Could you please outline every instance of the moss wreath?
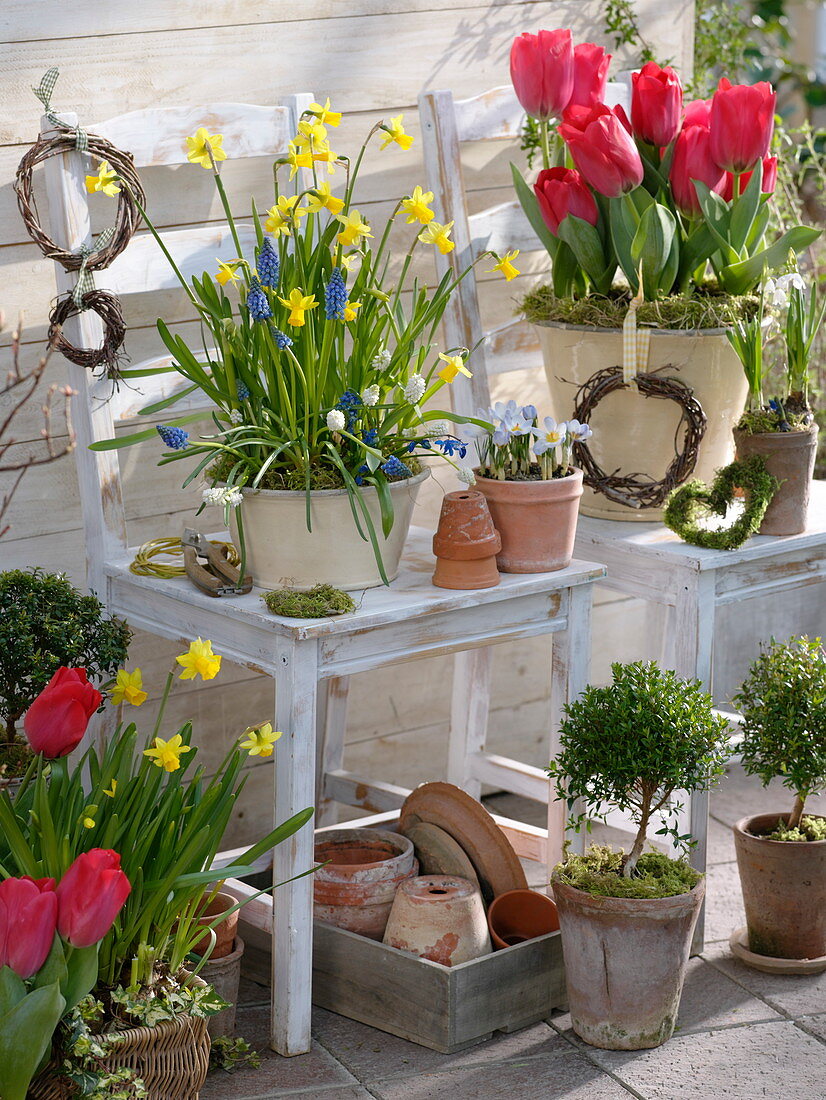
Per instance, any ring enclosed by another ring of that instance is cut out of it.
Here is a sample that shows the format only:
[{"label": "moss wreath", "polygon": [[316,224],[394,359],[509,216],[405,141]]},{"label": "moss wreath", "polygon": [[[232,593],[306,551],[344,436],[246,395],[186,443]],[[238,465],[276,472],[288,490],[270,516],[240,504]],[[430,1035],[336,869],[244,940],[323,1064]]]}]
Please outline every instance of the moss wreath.
[{"label": "moss wreath", "polygon": [[[780,486],[776,478],[769,473],[761,456],[755,455],[743,461],[737,461],[718,471],[710,488],[701,481],[694,480],[678,488],[670,495],[664,514],[664,523],[686,542],[708,549],[733,550],[738,548],[759,529],[767,508]],[[725,518],[727,509],[733,501],[735,488],[743,489],[746,505],[741,516],[729,527],[717,530],[709,530],[701,527],[699,521],[711,513]]]}]

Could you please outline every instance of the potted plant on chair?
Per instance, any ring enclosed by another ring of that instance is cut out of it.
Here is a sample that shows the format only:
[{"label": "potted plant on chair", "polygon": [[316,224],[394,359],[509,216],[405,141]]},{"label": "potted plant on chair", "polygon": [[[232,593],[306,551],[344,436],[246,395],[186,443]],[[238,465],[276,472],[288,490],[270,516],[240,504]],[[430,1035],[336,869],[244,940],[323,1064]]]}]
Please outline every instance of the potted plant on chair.
[{"label": "potted plant on chair", "polygon": [[826,970],[826,817],[804,813],[806,799],[826,787],[826,654],[819,639],[799,637],[784,643],[774,642],[762,649],[735,699],[743,714],[742,760],[747,774],[759,776],[765,786],[776,777],[795,796],[791,812],[768,812],[741,819],[734,826],[734,837],[748,928],[735,930],[730,940],[733,952],[750,966],[781,973],[811,973]]},{"label": "potted plant on chair", "polygon": [[659,832],[685,850],[692,837],[679,833],[675,793],[704,791],[728,757],[726,721],[713,712],[711,699],[698,681],[686,681],[652,663],[613,664],[613,682],[607,687],[588,686],[579,699],[568,705],[561,729],[561,752],[548,768],[560,798],[567,798],[577,832],[588,816],[601,817],[611,806],[630,816],[638,831],[628,853],[594,845],[583,855],[570,855],[553,870],[552,885],[560,920],[572,1029],[589,1044],[609,1049],[639,1049],[658,1046],[672,1036],[692,938],[704,896],[704,878],[683,859],[673,859],[659,851],[644,851],[648,830],[664,814]]},{"label": "potted plant on chair", "polygon": [[[631,113],[604,103],[609,56],[590,43],[574,47],[569,29],[519,35],[511,51],[511,73],[516,93],[529,118],[524,147],[542,156],[542,169],[530,183],[513,167],[517,197],[552,261],[552,282],[529,293],[522,305],[527,318],[538,326],[554,412],[571,404],[571,383],[580,388],[579,403],[592,402],[611,391],[610,405],[594,409],[592,421],[599,434],[593,453],[600,473],[587,477],[582,513],[612,519],[658,521],[672,483],[664,475],[675,458],[679,405],[692,396],[707,413],[707,425],[694,461],[685,462],[679,484],[693,475],[706,482],[733,458],[731,432],[745,405],[746,385],[724,332],[738,317],[754,315],[757,303],[753,293],[765,273],[781,268],[820,235],[817,229],[794,225],[776,240],[766,239],[778,162],[771,154],[776,93],[768,83],[732,86],[724,77],[711,101],[684,102],[680,78],[673,68],[650,61],[632,77]],[[669,381],[668,394],[645,392],[652,381]],[[681,453],[694,456],[687,437]]]}]

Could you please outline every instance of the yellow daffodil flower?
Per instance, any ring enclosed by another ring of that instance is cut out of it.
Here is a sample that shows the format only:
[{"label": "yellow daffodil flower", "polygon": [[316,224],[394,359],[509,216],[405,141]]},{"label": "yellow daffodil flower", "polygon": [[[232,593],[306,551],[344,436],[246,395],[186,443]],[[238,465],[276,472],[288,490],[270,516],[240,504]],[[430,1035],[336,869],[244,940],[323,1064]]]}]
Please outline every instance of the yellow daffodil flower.
[{"label": "yellow daffodil flower", "polygon": [[153,760],[154,764],[168,772],[174,772],[180,768],[180,758],[185,753],[191,751],[190,746],[184,744],[181,734],[177,734],[167,741],[155,736],[153,746],[145,750],[143,754]]},{"label": "yellow daffodil flower", "polygon": [[240,742],[240,747],[247,749],[250,756],[270,757],[273,753],[273,745],[283,734],[279,731],[273,731],[272,724],[268,722],[259,726],[247,728],[242,735],[247,739]]},{"label": "yellow daffodil flower", "polygon": [[82,822],[83,826],[87,829],[91,829],[95,827],[96,823],[92,817],[88,816],[84,817]]},{"label": "yellow daffodil flower", "polygon": [[329,96],[323,106],[315,102],[310,104],[309,111],[313,113],[321,124],[333,127],[338,127],[343,115],[339,112],[332,111]]},{"label": "yellow daffodil flower", "polygon": [[413,136],[405,133],[402,123],[403,116],[401,114],[390,119],[389,123],[383,123],[381,129],[386,132],[379,149],[383,149],[394,142],[400,146],[405,151],[409,149],[413,143]]},{"label": "yellow daffodil flower", "polygon": [[294,142],[290,142],[288,146],[288,154],[284,159],[290,166],[290,172],[289,179],[292,180],[301,168],[312,168],[313,162],[313,158],[311,152],[307,151],[300,151]]},{"label": "yellow daffodil flower", "polygon": [[500,258],[496,264],[487,273],[501,272],[508,282],[520,274],[520,271],[514,266],[512,261],[519,255],[520,251],[518,249],[512,252],[506,253],[504,257]]},{"label": "yellow daffodil flower", "polygon": [[298,132],[294,140],[297,145],[309,147],[312,151],[323,149],[327,144],[327,129],[318,119],[302,119],[298,126]]},{"label": "yellow daffodil flower", "polygon": [[114,798],[117,790],[117,779],[112,779],[110,787],[103,792],[107,797]]},{"label": "yellow daffodil flower", "polygon": [[410,196],[402,200],[401,207],[409,215],[406,219],[407,224],[418,222],[423,225],[427,225],[435,216],[434,211],[427,205],[433,201],[433,191],[423,192],[421,186],[417,185]]},{"label": "yellow daffodil flower", "polygon": [[440,353],[439,359],[445,362],[445,366],[438,371],[438,377],[449,383],[453,382],[456,376],[460,373],[471,379],[472,373],[466,368],[462,355],[446,355]]},{"label": "yellow daffodil flower", "polygon": [[140,706],[147,699],[147,692],[143,690],[141,668],[136,668],[133,672],[129,672],[125,669],[118,669],[115,686],[112,692],[111,701],[117,705],[125,701],[133,706]]},{"label": "yellow daffodil flower", "polygon": [[106,160],[101,160],[97,175],[86,175],[85,182],[87,193],[101,192],[109,197],[113,197],[121,192],[121,188],[117,186],[118,174],[109,164]]},{"label": "yellow daffodil flower", "polygon": [[356,319],[357,311],[361,308],[362,302],[351,302],[348,300],[345,304],[342,320],[345,322],[349,322]]},{"label": "yellow daffodil flower", "polygon": [[354,246],[358,247],[363,238],[369,238],[373,237],[369,224],[362,220],[359,210],[354,207],[348,215],[341,214],[337,215],[337,220],[344,226],[337,238],[338,242],[346,247]]},{"label": "yellow daffodil flower", "polygon": [[237,269],[240,265],[242,261],[236,260],[225,262],[217,260],[219,270],[215,277],[216,281],[223,286],[228,283],[234,283],[238,282],[240,277],[237,273]]},{"label": "yellow daffodil flower", "polygon": [[313,214],[325,209],[329,210],[331,214],[336,215],[343,209],[344,203],[342,199],[332,195],[330,183],[321,180],[307,197],[307,209]]},{"label": "yellow daffodil flower", "polygon": [[455,242],[449,239],[451,230],[454,223],[453,221],[443,225],[435,221],[430,221],[418,236],[418,240],[423,243],[436,245],[442,254],[447,254],[455,248]]},{"label": "yellow daffodil flower", "polygon": [[338,154],[329,148],[329,145],[323,148],[312,152],[312,158],[314,162],[318,164],[326,162],[328,174],[331,175],[335,173],[335,163],[338,158]]},{"label": "yellow daffodil flower", "polygon": [[203,680],[211,680],[216,676],[220,669],[222,657],[212,652],[212,644],[210,640],[204,641],[199,637],[190,644],[188,652],[176,657],[176,662],[185,669],[180,675],[181,680],[195,679],[199,674]]},{"label": "yellow daffodil flower", "polygon": [[210,170],[213,166],[213,161],[217,162],[225,160],[227,155],[222,146],[223,135],[219,134],[210,135],[206,127],[199,127],[195,134],[186,138],[187,158],[192,163],[199,164],[205,169]]},{"label": "yellow daffodil flower", "polygon": [[265,230],[277,238],[281,235],[289,236],[293,225],[298,223],[300,219],[308,212],[306,207],[298,206],[298,196],[286,196],[282,195],[278,199],[276,204],[267,211],[268,216],[265,222]]},{"label": "yellow daffodil flower", "polygon": [[299,327],[305,324],[304,313],[317,307],[318,303],[313,295],[304,295],[300,288],[294,288],[287,299],[279,296],[279,301],[287,308],[291,310],[287,323],[292,326]]},{"label": "yellow daffodil flower", "polygon": [[360,258],[359,253],[352,253],[347,255],[342,255],[339,262],[341,267],[346,271],[349,272],[354,261]]}]

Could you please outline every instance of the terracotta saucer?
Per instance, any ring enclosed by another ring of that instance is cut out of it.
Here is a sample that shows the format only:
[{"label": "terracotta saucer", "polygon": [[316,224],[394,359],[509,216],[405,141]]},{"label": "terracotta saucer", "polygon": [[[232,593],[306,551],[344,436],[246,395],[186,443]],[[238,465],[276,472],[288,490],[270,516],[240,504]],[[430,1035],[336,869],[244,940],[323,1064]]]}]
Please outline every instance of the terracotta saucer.
[{"label": "terracotta saucer", "polygon": [[450,835],[460,846],[474,867],[484,899],[487,904],[500,894],[511,890],[527,889],[527,880],[519,859],[508,841],[484,807],[459,787],[445,782],[434,782],[421,785],[410,794],[401,809],[398,832],[408,836],[408,829],[423,822],[436,826]]},{"label": "terracotta saucer", "polygon": [[420,867],[420,875],[446,875],[466,879],[478,887],[479,883],[474,867],[463,849],[449,833],[435,825],[422,821],[407,828],[406,836],[413,843]]},{"label": "terracotta saucer", "polygon": [[826,956],[810,959],[787,959],[764,956],[753,952],[749,949],[748,931],[744,926],[733,931],[728,942],[733,956],[751,967],[765,973],[787,975],[804,975],[818,974],[826,971]]}]

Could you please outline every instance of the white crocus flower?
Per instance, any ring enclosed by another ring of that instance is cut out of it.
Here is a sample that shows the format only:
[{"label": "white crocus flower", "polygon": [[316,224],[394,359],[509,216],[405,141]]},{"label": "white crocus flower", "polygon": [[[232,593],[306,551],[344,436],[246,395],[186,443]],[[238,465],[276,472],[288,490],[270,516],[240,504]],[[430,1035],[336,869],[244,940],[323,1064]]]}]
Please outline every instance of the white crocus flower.
[{"label": "white crocus flower", "polygon": [[533,445],[534,453],[539,456],[550,450],[559,446],[564,443],[568,428],[565,422],[557,424],[552,417],[545,417],[543,423],[543,427],[538,429],[538,437]]}]

